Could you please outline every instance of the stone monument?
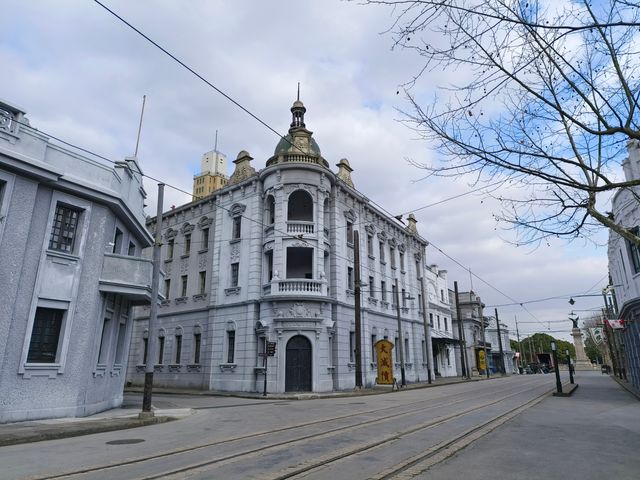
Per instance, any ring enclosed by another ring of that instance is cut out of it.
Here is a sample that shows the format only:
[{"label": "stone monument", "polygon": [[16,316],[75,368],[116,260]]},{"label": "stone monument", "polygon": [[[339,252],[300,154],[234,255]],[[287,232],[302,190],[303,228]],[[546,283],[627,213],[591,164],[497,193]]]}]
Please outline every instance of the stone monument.
[{"label": "stone monument", "polygon": [[570,315],[569,318],[572,322],[573,326],[571,334],[572,335],[575,348],[576,356],[574,367],[574,370],[578,371],[582,371],[593,370],[593,366],[587,357],[585,352],[580,328],[578,326],[579,317]]}]

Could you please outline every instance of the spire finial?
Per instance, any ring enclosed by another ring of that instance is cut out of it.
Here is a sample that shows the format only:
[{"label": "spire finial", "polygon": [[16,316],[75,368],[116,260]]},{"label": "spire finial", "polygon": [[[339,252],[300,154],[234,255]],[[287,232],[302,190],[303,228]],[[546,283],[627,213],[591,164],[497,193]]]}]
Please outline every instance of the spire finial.
[{"label": "spire finial", "polygon": [[300,82],[298,82],[297,89],[297,99],[299,102],[300,98]]}]

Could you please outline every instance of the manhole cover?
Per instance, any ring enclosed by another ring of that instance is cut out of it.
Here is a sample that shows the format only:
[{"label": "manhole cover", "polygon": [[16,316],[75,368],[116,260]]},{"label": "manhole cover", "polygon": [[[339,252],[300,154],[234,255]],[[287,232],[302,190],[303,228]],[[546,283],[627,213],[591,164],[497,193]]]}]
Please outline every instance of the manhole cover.
[{"label": "manhole cover", "polygon": [[106,444],[111,445],[119,445],[134,444],[141,443],[145,441],[144,439],[137,439],[131,438],[133,439],[122,439],[114,440],[106,442]]}]

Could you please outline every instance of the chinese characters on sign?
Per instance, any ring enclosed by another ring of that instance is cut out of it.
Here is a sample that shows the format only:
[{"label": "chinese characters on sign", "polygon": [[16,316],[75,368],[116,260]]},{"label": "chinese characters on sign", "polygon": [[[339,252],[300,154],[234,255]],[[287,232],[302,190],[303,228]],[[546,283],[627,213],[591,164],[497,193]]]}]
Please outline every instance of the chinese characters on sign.
[{"label": "chinese characters on sign", "polygon": [[394,385],[392,351],[394,347],[393,343],[385,339],[376,342],[374,346],[377,357],[377,369],[378,375],[376,381],[377,384],[386,385]]}]

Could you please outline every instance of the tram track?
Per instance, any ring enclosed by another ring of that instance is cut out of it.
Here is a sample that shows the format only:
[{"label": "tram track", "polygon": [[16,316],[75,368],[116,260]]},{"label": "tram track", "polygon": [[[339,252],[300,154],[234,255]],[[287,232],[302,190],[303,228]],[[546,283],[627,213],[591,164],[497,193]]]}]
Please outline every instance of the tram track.
[{"label": "tram track", "polygon": [[[116,463],[92,466],[48,476],[32,477],[34,480],[83,478],[91,474],[111,472],[116,477],[119,469],[124,469],[161,459],[166,459],[207,449],[211,449],[236,442],[290,432],[333,422],[368,416],[393,409],[395,413],[344,426],[340,426],[320,432],[313,432],[237,452],[202,462],[198,462],[155,474],[137,477],[141,480],[150,480],[184,473],[216,465],[221,465],[234,462],[270,451],[286,448],[312,439],[325,438],[374,424],[385,422],[431,410],[455,405],[472,400],[468,398],[469,392],[464,391],[456,393],[444,395],[426,400],[424,399],[403,404],[398,404],[330,417],[294,425],[237,436],[128,459]],[[502,401],[515,395],[540,387],[538,383],[529,381],[522,385],[529,385],[535,383],[534,387],[519,391],[490,402],[486,402],[468,411],[473,411]],[[511,388],[496,390],[495,385],[475,393],[473,399],[489,396],[500,396]],[[465,413],[458,412],[445,419],[438,417],[430,422],[436,426]],[[291,474],[287,476],[273,478],[291,478]],[[405,409],[419,404],[418,408]],[[406,431],[398,435],[407,435]],[[398,413],[399,407],[404,410]],[[437,403],[432,402],[445,399]]]}]

